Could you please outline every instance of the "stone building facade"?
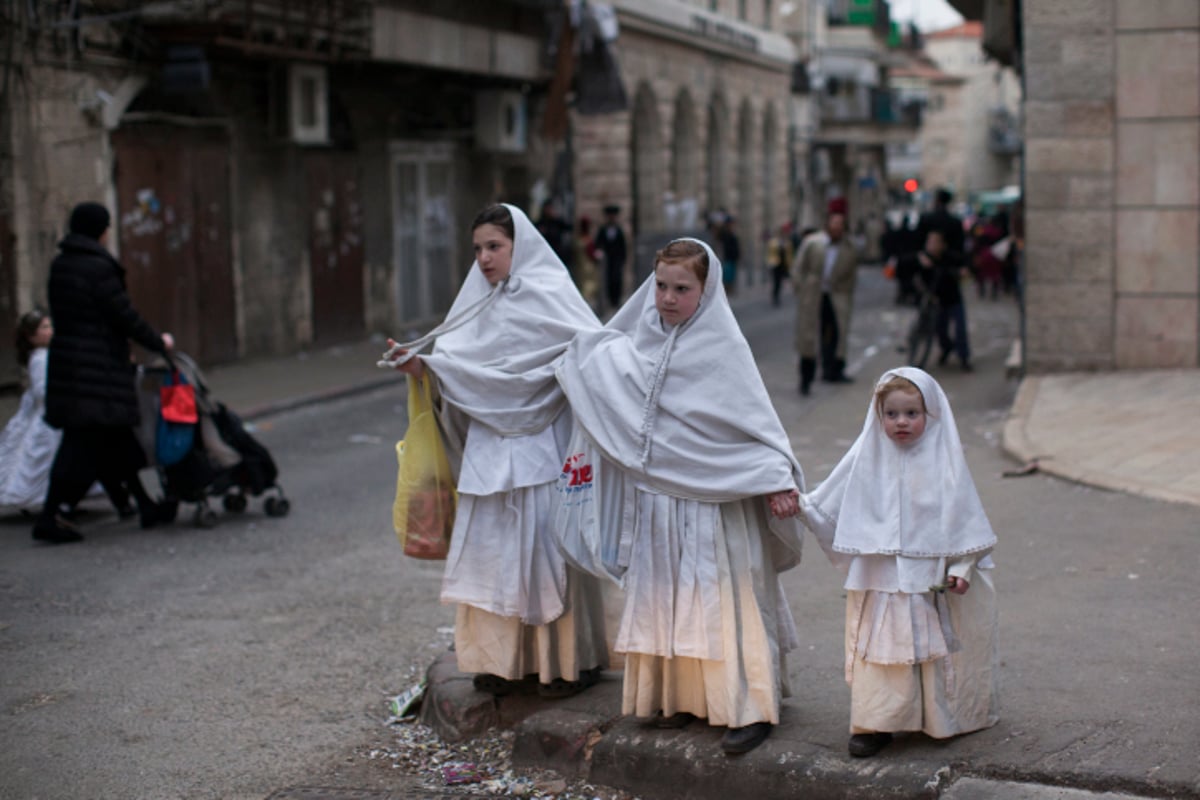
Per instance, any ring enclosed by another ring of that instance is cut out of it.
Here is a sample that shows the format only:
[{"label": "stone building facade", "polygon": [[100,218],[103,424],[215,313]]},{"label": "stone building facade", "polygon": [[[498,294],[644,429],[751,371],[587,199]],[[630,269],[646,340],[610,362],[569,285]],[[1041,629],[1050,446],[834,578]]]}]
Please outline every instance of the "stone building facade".
[{"label": "stone building facade", "polygon": [[1025,197],[1026,365],[1032,371],[1084,369],[1197,367],[1200,359],[1200,4],[1186,0],[1022,0],[951,0],[966,17],[983,20],[985,49],[1022,67],[1024,87]]},{"label": "stone building facade", "polygon": [[[123,261],[134,303],[158,328],[173,331],[181,349],[207,363],[323,346],[372,334],[402,334],[444,315],[471,261],[468,226],[477,209],[494,200],[512,201],[528,209],[533,187],[552,174],[556,148],[539,135],[551,70],[546,62],[547,6],[523,2],[427,4],[411,0],[319,4],[181,2],[157,3],[87,4],[23,3],[3,6],[13,51],[5,65],[0,116],[0,322],[11,331],[18,313],[45,302],[46,275],[71,207],[82,199],[104,202],[115,219],[109,246]],[[0,385],[16,380],[15,359],[0,351]]]},{"label": "stone building facade", "polygon": [[617,0],[620,35],[613,47],[630,102],[628,111],[596,116],[573,115],[574,183],[578,214],[597,220],[606,204],[618,204],[637,253],[627,267],[626,287],[631,290],[650,273],[653,251],[675,236],[705,234],[705,213],[722,209],[735,216],[742,249],[741,282],[764,281],[761,249],[764,230],[792,219],[788,122],[794,49],[778,30],[778,5],[765,0],[704,2],[677,0]]},{"label": "stone building facade", "polygon": [[953,84],[942,83],[931,90],[921,132],[924,181],[927,187],[948,186],[964,201],[974,192],[998,189],[1019,183],[1019,164],[1015,147],[1005,147],[1006,141],[1002,135],[1004,124],[1012,125],[1019,116],[1020,90],[1019,80],[1013,70],[987,58],[981,46],[982,26],[979,22],[967,22],[958,26],[926,34],[925,51],[943,72],[960,80]]},{"label": "stone building facade", "polygon": [[1028,361],[1033,369],[1196,367],[1200,334],[1200,4],[1186,2],[1103,0],[1065,4],[1044,0],[1027,0],[1023,11],[1025,84]]}]

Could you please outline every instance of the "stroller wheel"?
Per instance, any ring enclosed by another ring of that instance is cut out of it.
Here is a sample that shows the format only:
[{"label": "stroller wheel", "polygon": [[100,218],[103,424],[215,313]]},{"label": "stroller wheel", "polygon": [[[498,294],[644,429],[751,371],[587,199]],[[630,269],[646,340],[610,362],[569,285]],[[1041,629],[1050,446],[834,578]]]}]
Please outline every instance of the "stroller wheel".
[{"label": "stroller wheel", "polygon": [[286,498],[280,497],[269,497],[264,503],[264,510],[267,515],[273,517],[282,517],[287,515],[290,510],[290,503]]},{"label": "stroller wheel", "polygon": [[207,529],[211,529],[217,525],[218,519],[216,512],[205,505],[200,505],[196,510],[194,517],[194,524],[198,527]]},{"label": "stroller wheel", "polygon": [[225,495],[223,498],[223,505],[226,510],[235,513],[240,513],[245,511],[248,503],[246,498],[243,494],[237,493]]}]

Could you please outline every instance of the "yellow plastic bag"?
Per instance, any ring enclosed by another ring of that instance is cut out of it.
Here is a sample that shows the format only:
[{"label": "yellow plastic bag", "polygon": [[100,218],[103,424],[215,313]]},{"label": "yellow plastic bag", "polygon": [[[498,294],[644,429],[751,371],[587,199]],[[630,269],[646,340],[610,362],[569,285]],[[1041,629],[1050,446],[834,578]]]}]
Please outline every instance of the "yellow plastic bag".
[{"label": "yellow plastic bag", "polygon": [[409,424],[405,439],[397,443],[398,471],[397,490],[393,510],[394,528],[407,556],[422,559],[443,559],[447,557],[455,516],[457,498],[450,466],[433,408],[429,378],[424,377],[419,380],[409,379],[408,415]]}]

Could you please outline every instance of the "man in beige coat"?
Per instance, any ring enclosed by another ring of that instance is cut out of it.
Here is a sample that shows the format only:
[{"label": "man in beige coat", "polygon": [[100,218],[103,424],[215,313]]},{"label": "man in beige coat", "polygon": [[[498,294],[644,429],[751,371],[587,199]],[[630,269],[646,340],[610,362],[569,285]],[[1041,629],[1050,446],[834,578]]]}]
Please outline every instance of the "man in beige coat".
[{"label": "man in beige coat", "polygon": [[795,346],[800,355],[800,393],[807,396],[816,371],[819,339],[823,381],[846,384],[852,380],[844,374],[846,344],[850,322],[857,267],[857,253],[845,234],[846,218],[844,213],[834,210],[828,214],[825,230],[810,235],[802,243],[792,267],[791,274],[797,298],[797,309]]}]

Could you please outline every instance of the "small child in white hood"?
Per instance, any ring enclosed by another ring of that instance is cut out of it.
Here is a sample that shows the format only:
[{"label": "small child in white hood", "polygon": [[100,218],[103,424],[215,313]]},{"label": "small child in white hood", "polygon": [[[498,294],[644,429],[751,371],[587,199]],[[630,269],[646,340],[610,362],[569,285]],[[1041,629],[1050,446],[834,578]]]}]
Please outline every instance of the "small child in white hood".
[{"label": "small child in white hood", "polygon": [[921,369],[901,368],[887,371],[877,382],[861,435],[825,481],[801,499],[806,521],[835,565],[846,573],[847,605],[845,639],[846,678],[851,688],[850,755],[860,757],[873,756],[892,741],[892,733],[918,731],[939,739],[990,727],[998,721],[996,694],[996,609],[990,552],[997,541],[973,485],[948,400],[938,383]]}]

